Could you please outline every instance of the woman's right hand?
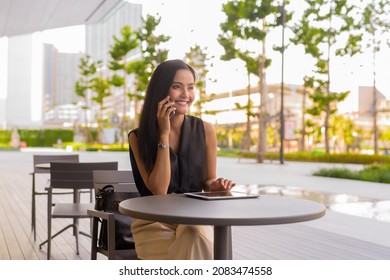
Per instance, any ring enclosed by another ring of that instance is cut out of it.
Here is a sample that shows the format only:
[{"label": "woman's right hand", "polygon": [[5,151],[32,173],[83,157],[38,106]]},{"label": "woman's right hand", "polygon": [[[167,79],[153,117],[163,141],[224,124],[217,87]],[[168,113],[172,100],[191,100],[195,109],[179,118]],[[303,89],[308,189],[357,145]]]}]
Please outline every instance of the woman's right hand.
[{"label": "woman's right hand", "polygon": [[170,132],[170,114],[176,110],[176,109],[173,105],[169,100],[169,95],[162,100],[158,103],[157,114],[158,123],[161,135],[164,134],[169,134]]},{"label": "woman's right hand", "polygon": [[232,181],[228,179],[223,178],[219,178],[215,180],[208,184],[208,191],[228,191],[232,189],[236,184]]}]

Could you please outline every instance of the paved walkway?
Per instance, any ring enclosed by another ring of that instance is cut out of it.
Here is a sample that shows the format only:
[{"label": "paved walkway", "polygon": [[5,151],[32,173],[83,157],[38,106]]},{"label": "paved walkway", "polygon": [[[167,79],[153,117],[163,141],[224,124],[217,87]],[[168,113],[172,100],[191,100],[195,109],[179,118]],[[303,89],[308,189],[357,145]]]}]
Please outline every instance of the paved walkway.
[{"label": "paved walkway", "polygon": [[[332,197],[334,203],[328,206],[329,211],[323,218],[303,223],[288,225],[253,227],[233,227],[234,243],[233,255],[235,259],[380,259],[390,259],[390,239],[387,235],[390,231],[390,221],[389,217],[390,209],[390,185],[384,184],[311,176],[313,172],[319,168],[337,166],[346,166],[352,169],[361,169],[362,165],[347,165],[311,163],[287,162],[281,166],[277,161],[258,164],[253,160],[226,158],[218,158],[218,176],[233,179],[237,184],[250,185],[266,185],[300,189],[319,194],[325,194]],[[39,153],[46,154],[59,150],[31,150],[27,149],[21,152],[7,151],[0,151],[0,175],[4,185],[2,191],[13,182],[26,186],[26,191],[29,191],[31,177],[28,173],[32,171],[32,155]],[[80,156],[80,161],[118,161],[120,169],[126,170],[130,168],[128,152],[78,152]],[[364,198],[367,202],[343,203],[347,197]],[[380,213],[368,213],[373,204],[381,205]],[[356,205],[350,209],[357,213],[345,214],[345,205]],[[23,209],[28,217],[29,206],[25,205]],[[334,253],[330,253],[328,246],[333,245]],[[252,238],[256,246],[248,246]],[[363,219],[362,215],[373,217]],[[28,196],[25,202],[29,203]]]}]

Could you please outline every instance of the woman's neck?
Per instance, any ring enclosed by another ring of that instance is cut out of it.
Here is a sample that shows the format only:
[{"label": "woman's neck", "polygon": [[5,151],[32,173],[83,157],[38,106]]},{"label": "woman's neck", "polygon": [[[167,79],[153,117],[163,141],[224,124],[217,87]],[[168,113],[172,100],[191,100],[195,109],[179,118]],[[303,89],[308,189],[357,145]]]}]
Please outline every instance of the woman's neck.
[{"label": "woman's neck", "polygon": [[186,115],[175,115],[170,119],[171,130],[176,131],[176,132],[181,130],[181,127],[184,121],[184,116]]},{"label": "woman's neck", "polygon": [[169,137],[170,145],[173,150],[177,153],[178,153],[180,145],[181,131],[182,125],[184,121],[184,115],[180,115],[172,117],[171,122],[171,129]]}]

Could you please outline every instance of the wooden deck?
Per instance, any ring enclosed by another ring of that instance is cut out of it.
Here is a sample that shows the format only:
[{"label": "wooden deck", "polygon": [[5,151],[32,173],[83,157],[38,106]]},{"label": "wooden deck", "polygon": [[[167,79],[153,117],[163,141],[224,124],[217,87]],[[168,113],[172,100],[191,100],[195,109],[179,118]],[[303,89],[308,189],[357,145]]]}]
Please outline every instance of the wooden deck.
[{"label": "wooden deck", "polygon": [[[371,219],[355,217],[329,211],[326,216],[317,220],[301,223],[284,225],[262,226],[233,227],[233,259],[296,260],[353,260],[390,259],[390,239],[387,235],[390,231],[390,223],[376,221]],[[46,196],[37,197],[37,240],[34,242],[31,230],[31,185],[32,155],[27,153],[12,154],[7,152],[0,152],[0,260],[46,260],[46,245],[39,249],[39,244],[46,239]],[[75,240],[70,229],[53,239],[52,258],[58,260],[90,260],[90,238],[80,235],[80,255],[76,254]],[[67,224],[65,219],[53,221],[53,231],[55,232]],[[89,231],[89,219],[80,222],[82,231]],[[37,180],[42,187],[46,184],[48,176],[43,175]],[[62,201],[71,197],[61,196]]]}]

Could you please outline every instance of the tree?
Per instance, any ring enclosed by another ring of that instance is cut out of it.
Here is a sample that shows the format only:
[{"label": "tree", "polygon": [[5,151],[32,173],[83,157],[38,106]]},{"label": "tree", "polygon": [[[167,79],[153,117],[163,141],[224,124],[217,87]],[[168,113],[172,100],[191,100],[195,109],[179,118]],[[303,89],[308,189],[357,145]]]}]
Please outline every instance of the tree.
[{"label": "tree", "polygon": [[75,91],[76,95],[80,96],[84,101],[82,108],[84,111],[85,115],[84,134],[85,140],[88,144],[92,138],[90,134],[89,128],[90,122],[88,114],[89,110],[91,109],[90,104],[90,94],[91,88],[94,82],[93,81],[96,76],[97,70],[101,65],[101,60],[96,61],[92,59],[90,55],[86,55],[85,57],[81,57],[79,66],[80,74],[80,79],[76,82],[75,87]]},{"label": "tree", "polygon": [[338,92],[331,91],[331,60],[332,56],[352,56],[361,51],[359,43],[362,39],[362,35],[354,33],[358,27],[354,20],[354,16],[356,16],[356,6],[349,5],[346,0],[325,0],[321,1],[313,0],[305,0],[309,6],[304,12],[302,18],[292,29],[296,36],[290,40],[295,44],[303,44],[306,54],[310,54],[316,61],[313,79],[312,83],[314,92],[310,96],[313,102],[313,107],[308,109],[308,113],[316,117],[319,117],[323,123],[326,153],[329,154],[329,117],[337,111],[336,104],[346,98],[350,91]]},{"label": "tree", "polygon": [[340,115],[333,115],[330,119],[330,124],[329,131],[330,135],[334,140],[334,145],[335,149],[344,152],[349,152],[349,147],[351,147],[354,141],[354,135],[357,129],[354,123],[351,119],[344,117]]},{"label": "tree", "polygon": [[130,99],[134,100],[135,104],[135,112],[139,112],[138,106],[138,102],[143,100],[150,78],[156,66],[167,59],[169,50],[162,48],[162,44],[170,40],[170,37],[165,35],[156,35],[155,33],[156,27],[161,23],[161,18],[147,15],[145,20],[143,17],[143,26],[138,30],[135,33],[139,42],[141,53],[141,57],[138,59],[128,64],[128,71],[135,74],[135,80],[134,84],[135,92],[129,94]]},{"label": "tree", "polygon": [[312,89],[312,81],[310,78],[305,76],[303,80],[304,80],[303,94],[302,101],[302,111],[301,124],[302,128],[299,134],[300,134],[299,150],[303,152],[304,150],[305,152],[306,144],[306,135],[307,137],[306,128],[306,112],[307,114],[306,105],[307,96],[308,92]]},{"label": "tree", "polygon": [[[247,76],[248,80],[247,87],[247,104],[243,106],[238,103],[234,103],[237,109],[245,110],[246,114],[246,127],[241,147],[241,150],[246,151],[250,150],[251,142],[251,129],[252,131],[251,124],[251,119],[256,116],[254,112],[253,111],[253,102],[250,97],[251,97],[251,88],[250,77],[251,71],[247,70]],[[268,133],[265,134],[268,135]],[[248,69],[248,65],[247,68]]]},{"label": "tree", "polygon": [[[209,55],[208,57],[207,48],[202,49],[199,45],[195,45],[194,47],[190,47],[190,51],[185,54],[185,61],[194,68],[198,76],[196,82],[196,87],[199,92],[199,98],[195,101],[194,105],[196,109],[195,115],[202,118],[202,113],[203,105],[208,102],[212,100],[212,95],[208,96],[206,93],[206,78],[209,71],[207,67],[207,63],[214,57]],[[204,111],[205,114],[210,114],[211,112]]]},{"label": "tree", "polygon": [[92,97],[92,100],[96,102],[99,106],[98,119],[97,118],[98,126],[98,139],[102,141],[103,121],[104,123],[103,114],[104,110],[106,109],[104,105],[104,99],[107,97],[111,96],[111,92],[110,91],[111,85],[107,78],[103,76],[98,76],[100,77],[95,77],[92,81],[91,89],[96,93],[96,95]]},{"label": "tree", "polygon": [[[377,100],[376,77],[376,71],[375,67],[376,63],[376,54],[380,51],[382,43],[381,39],[385,33],[389,32],[390,28],[390,22],[388,18],[388,14],[390,13],[390,2],[387,0],[379,0],[377,1],[369,2],[363,9],[362,13],[362,17],[360,23],[361,29],[365,34],[369,34],[370,38],[369,38],[367,43],[367,47],[371,49],[373,58],[373,103],[372,107],[373,123],[374,147],[374,154],[378,154],[378,144],[377,109]],[[389,42],[389,38],[387,38],[387,45],[390,46]]]},{"label": "tree", "polygon": [[381,140],[383,144],[384,148],[384,151],[388,156],[389,152],[388,148],[389,149],[388,145],[390,141],[390,128],[387,129],[381,132],[379,136],[379,140]]},{"label": "tree", "polygon": [[[218,41],[223,47],[226,53],[220,58],[223,60],[241,59],[245,62],[248,74],[256,74],[259,78],[260,97],[259,118],[259,136],[257,158],[258,163],[263,162],[266,150],[266,111],[265,111],[267,99],[266,69],[272,61],[266,57],[266,37],[269,29],[281,24],[278,20],[277,16],[279,12],[278,1],[266,0],[261,1],[251,0],[233,0],[223,4],[222,9],[227,17],[225,22],[220,25],[222,32],[218,37]],[[242,50],[242,45],[246,45],[246,49]]]},{"label": "tree", "polygon": [[121,28],[120,35],[121,33],[121,39],[113,35],[114,44],[110,46],[110,52],[111,59],[108,66],[110,70],[115,71],[111,79],[111,84],[117,87],[122,88],[123,92],[123,107],[121,123],[120,136],[122,146],[124,146],[125,141],[127,133],[126,134],[127,122],[127,118],[126,118],[128,109],[127,102],[128,97],[129,93],[128,82],[128,77],[132,72],[132,68],[127,66],[130,64],[128,57],[129,53],[134,50],[139,46],[138,39],[136,34],[129,25],[126,25]]}]

